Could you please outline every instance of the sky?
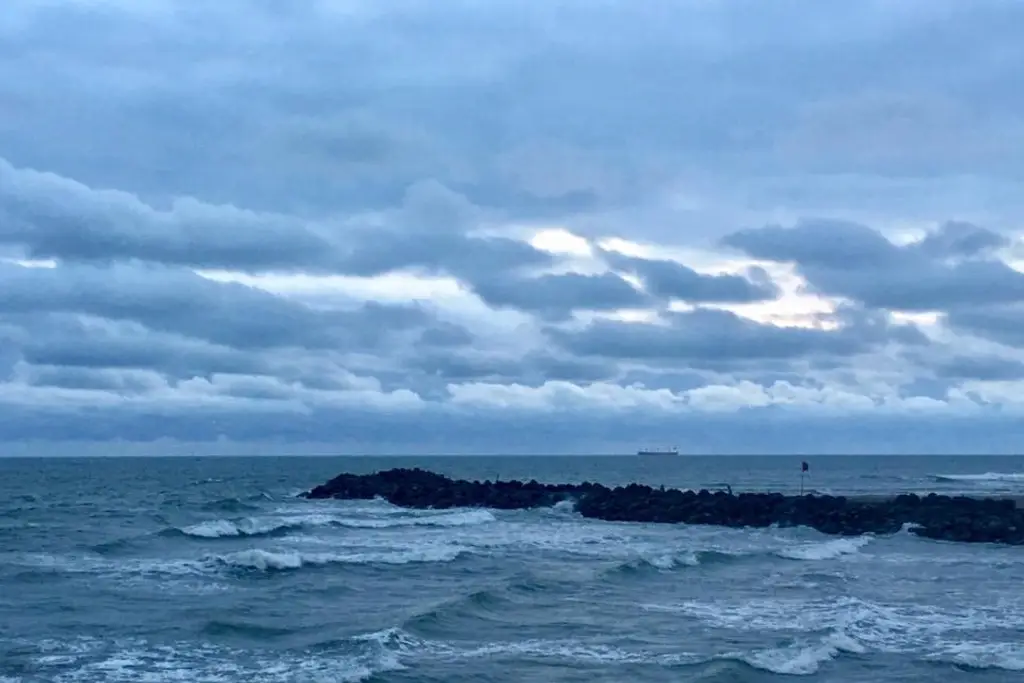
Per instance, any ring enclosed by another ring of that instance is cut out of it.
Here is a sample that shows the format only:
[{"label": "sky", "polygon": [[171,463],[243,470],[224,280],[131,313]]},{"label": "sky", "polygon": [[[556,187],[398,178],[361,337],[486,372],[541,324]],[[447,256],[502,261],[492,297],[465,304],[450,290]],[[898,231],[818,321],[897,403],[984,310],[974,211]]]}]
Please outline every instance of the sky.
[{"label": "sky", "polygon": [[1017,452],[1024,435],[1024,91],[1014,84],[1024,69],[1024,4],[1016,0],[775,0],[550,0],[392,0],[220,0],[5,0],[0,32],[0,453],[630,453],[641,447],[677,445],[683,453],[862,453]]}]

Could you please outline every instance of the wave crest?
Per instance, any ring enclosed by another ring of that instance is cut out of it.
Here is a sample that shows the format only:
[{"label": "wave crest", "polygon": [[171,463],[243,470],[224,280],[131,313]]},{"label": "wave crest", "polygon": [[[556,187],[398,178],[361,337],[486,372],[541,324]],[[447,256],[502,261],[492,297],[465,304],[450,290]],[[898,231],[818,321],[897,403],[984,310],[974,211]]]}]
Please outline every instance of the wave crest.
[{"label": "wave crest", "polygon": [[379,529],[415,526],[436,527],[456,527],[480,525],[496,521],[496,517],[491,511],[483,509],[474,509],[454,512],[401,516],[375,517],[348,517],[320,514],[311,514],[287,517],[251,517],[231,519],[214,519],[183,527],[172,527],[163,531],[162,535],[182,535],[194,538],[209,539],[240,537],[280,536],[297,531],[328,527]]},{"label": "wave crest", "polygon": [[807,544],[796,547],[783,549],[776,552],[778,556],[787,559],[807,561],[818,561],[836,559],[842,556],[855,554],[872,540],[868,535],[858,537],[842,538]]},{"label": "wave crest", "polygon": [[812,675],[818,672],[822,664],[832,660],[842,652],[860,654],[866,652],[866,648],[857,641],[844,633],[837,631],[827,636],[819,643],[799,645],[793,647],[768,649],[746,654],[731,655],[724,658],[741,661],[754,668],[781,675]]},{"label": "wave crest", "polygon": [[303,527],[303,523],[294,523],[267,521],[251,518],[247,518],[239,520],[216,519],[181,528],[174,527],[163,532],[170,535],[182,535],[197,538],[209,539],[233,537],[248,537],[280,535]]},{"label": "wave crest", "polygon": [[310,553],[297,551],[252,549],[207,558],[208,563],[244,570],[255,570],[268,572],[296,570],[305,567],[314,567],[338,564],[390,564],[397,565],[417,563],[452,562],[467,552],[459,546],[425,546],[397,550],[391,552],[383,551],[336,553]]}]

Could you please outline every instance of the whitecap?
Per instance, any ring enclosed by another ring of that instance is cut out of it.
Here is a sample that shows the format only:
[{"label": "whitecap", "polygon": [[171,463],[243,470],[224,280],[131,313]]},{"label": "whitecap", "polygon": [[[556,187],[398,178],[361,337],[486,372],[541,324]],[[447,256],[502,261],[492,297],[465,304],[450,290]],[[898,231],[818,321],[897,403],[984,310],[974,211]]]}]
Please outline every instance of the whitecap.
[{"label": "whitecap", "polygon": [[700,564],[698,556],[694,552],[688,551],[677,553],[646,553],[641,555],[641,561],[660,570],[669,570],[681,567],[694,567]]},{"label": "whitecap", "polygon": [[565,499],[554,504],[554,505],[544,509],[545,513],[567,516],[572,516],[576,515],[576,501],[571,499]]},{"label": "whitecap", "polygon": [[204,538],[215,538],[246,535],[236,522],[224,519],[217,519],[203,522],[186,527],[180,528],[181,533],[190,536]]},{"label": "whitecap", "polygon": [[828,642],[823,642],[818,644],[784,648],[775,648],[749,653],[730,655],[725,657],[742,661],[755,668],[773,673],[787,675],[812,675],[818,672],[822,664],[831,660],[839,653],[839,648]]},{"label": "whitecap", "polygon": [[858,537],[847,537],[782,549],[775,552],[779,557],[796,560],[813,561],[829,560],[856,553],[872,540],[868,535]]}]

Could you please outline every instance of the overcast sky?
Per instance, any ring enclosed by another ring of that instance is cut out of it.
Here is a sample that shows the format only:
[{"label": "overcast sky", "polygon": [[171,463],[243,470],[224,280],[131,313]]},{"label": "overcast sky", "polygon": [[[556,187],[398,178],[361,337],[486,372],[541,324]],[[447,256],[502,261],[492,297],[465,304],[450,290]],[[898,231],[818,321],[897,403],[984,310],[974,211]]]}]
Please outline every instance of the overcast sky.
[{"label": "overcast sky", "polygon": [[676,444],[686,452],[1017,452],[1024,441],[1024,110],[1024,4],[1018,0],[628,0],[307,0],[4,0],[0,32],[0,453],[51,452],[630,452],[641,446]]}]

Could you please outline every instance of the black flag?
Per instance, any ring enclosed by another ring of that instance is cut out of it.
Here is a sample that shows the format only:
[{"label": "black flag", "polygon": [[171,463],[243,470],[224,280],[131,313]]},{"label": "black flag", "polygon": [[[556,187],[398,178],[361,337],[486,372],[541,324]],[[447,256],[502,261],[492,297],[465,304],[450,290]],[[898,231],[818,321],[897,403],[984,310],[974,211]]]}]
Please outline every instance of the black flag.
[{"label": "black flag", "polygon": [[801,467],[801,471],[804,472],[808,472],[809,470],[809,466],[807,462],[803,460]]}]

